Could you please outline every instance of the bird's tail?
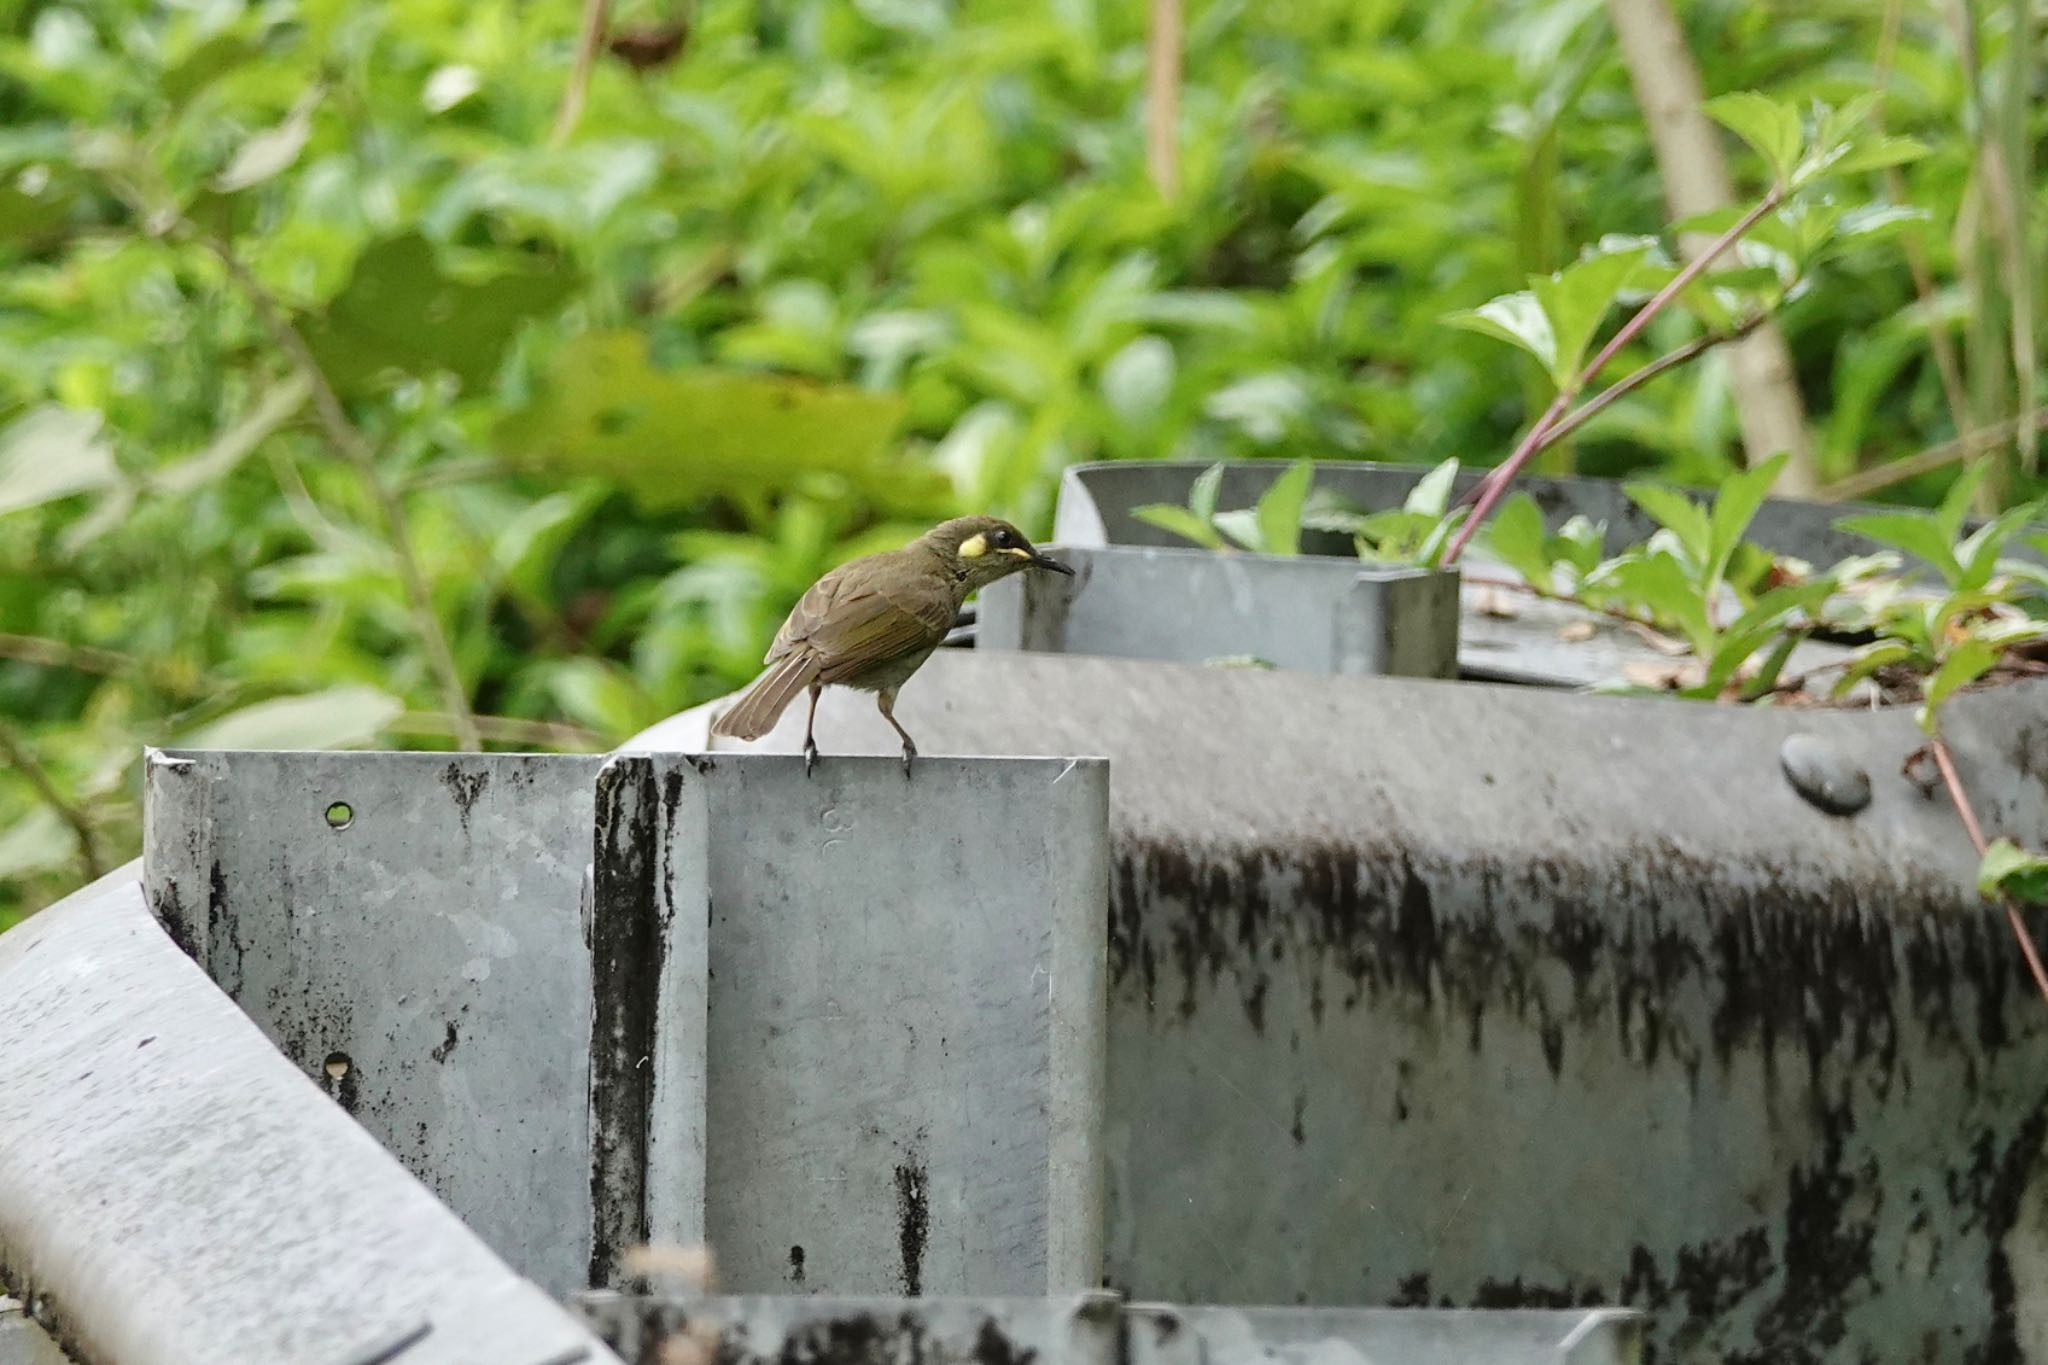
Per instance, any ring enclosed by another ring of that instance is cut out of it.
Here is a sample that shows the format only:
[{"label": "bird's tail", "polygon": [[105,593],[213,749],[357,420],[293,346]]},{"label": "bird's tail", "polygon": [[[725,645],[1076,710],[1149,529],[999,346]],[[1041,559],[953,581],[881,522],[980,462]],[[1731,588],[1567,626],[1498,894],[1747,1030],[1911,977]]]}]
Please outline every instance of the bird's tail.
[{"label": "bird's tail", "polygon": [[778,661],[761,675],[734,706],[719,717],[712,728],[712,734],[754,741],[768,733],[793,699],[816,681],[819,670],[818,659],[808,651],[798,651]]}]

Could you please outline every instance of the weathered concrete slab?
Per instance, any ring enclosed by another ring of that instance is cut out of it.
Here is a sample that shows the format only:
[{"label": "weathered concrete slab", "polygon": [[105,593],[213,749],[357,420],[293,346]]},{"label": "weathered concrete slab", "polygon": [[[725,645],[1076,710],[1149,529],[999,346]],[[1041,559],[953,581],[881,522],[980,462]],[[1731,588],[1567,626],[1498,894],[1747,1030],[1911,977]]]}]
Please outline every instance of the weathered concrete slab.
[{"label": "weathered concrete slab", "polygon": [[[2048,1021],[2003,923],[1975,897],[1973,856],[1947,804],[1900,774],[1919,737],[1909,714],[1717,707],[1519,688],[942,650],[903,691],[897,710],[927,752],[1106,753],[1113,763],[1108,1265],[1116,1285],[1172,1300],[1505,1306],[1627,1302],[1654,1310],[1658,1346],[1676,1359],[1896,1360],[1904,1341],[1938,1359],[2018,1359],[2048,1308],[2038,1268],[2048,1262]],[[2034,845],[2048,841],[2048,690],[2028,683],[1959,697],[1945,726],[1988,827]],[[1870,779],[1871,804],[1846,818],[1810,806],[1783,777],[1780,745],[1809,733]],[[828,692],[817,730],[826,755],[893,752],[893,737],[861,696]],[[700,735],[702,711],[636,739]],[[755,747],[793,751],[802,719]]]},{"label": "weathered concrete slab", "polygon": [[[920,760],[907,778],[894,759],[826,761],[808,776],[800,760],[626,756],[613,759],[601,781],[593,906],[596,943],[621,942],[603,998],[620,1002],[614,1063],[601,1066],[594,1104],[605,1172],[602,1240],[709,1241],[727,1287],[837,1292],[1037,1293],[1099,1284],[1108,773],[1100,759]],[[644,1187],[634,1188],[639,1135],[645,1135]]]},{"label": "weathered concrete slab", "polygon": [[414,1365],[563,1365],[615,1358],[536,1286],[519,1278],[363,1130],[338,1111],[165,934],[147,907],[134,863],[0,936],[0,1276],[75,1353],[97,1365],[323,1365],[371,1359]]},{"label": "weathered concrete slab", "polygon": [[27,1313],[25,1305],[16,1299],[0,1296],[0,1365],[71,1365],[70,1359]]},{"label": "weathered concrete slab", "polygon": [[1207,1307],[1131,1303],[1106,1294],[1045,1298],[886,1299],[767,1297],[684,1298],[595,1294],[580,1297],[577,1309],[632,1365],[661,1365],[663,1346],[679,1341],[729,1365],[752,1365],[799,1360],[816,1365],[869,1365],[878,1360],[916,1361],[923,1365],[976,1365],[1028,1361],[1038,1365],[1487,1365],[1631,1365],[1640,1357],[1641,1319],[1620,1309],[1497,1312]]},{"label": "weathered concrete slab", "polygon": [[1326,557],[1281,557],[1150,547],[1055,547],[1075,576],[1021,574],[990,586],[979,595],[976,649],[1029,650],[1190,663],[1248,656],[1278,667],[1328,672],[1454,678],[1459,661],[1459,589],[1457,573]]},{"label": "weathered concrete slab", "polygon": [[591,1220],[588,1094],[591,972],[580,907],[591,846],[597,757],[403,754],[195,753],[152,752],[146,764],[145,859],[149,900],[167,929],[300,1069],[319,1084],[488,1241],[555,1294],[586,1286]]}]

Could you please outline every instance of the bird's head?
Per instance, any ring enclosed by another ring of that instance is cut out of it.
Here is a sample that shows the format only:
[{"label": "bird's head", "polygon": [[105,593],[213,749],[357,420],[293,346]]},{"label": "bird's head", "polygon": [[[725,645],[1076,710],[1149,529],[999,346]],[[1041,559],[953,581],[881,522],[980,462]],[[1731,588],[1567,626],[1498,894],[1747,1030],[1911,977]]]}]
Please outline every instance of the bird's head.
[{"label": "bird's head", "polygon": [[946,521],[927,533],[924,539],[941,560],[962,577],[971,590],[1027,568],[1037,568],[1072,576],[1074,572],[1069,566],[1037,551],[1020,531],[1001,519],[984,516],[969,516]]}]

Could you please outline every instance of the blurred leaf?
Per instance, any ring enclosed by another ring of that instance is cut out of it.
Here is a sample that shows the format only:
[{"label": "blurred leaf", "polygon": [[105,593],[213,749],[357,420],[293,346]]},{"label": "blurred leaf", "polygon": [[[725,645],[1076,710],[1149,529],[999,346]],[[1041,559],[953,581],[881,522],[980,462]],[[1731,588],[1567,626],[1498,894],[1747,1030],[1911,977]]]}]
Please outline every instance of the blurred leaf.
[{"label": "blurred leaf", "polygon": [[1960,568],[1953,555],[1949,538],[1943,535],[1933,518],[1923,514],[1905,513],[1874,513],[1839,519],[1834,524],[1838,530],[1868,538],[1899,549],[1937,569],[1944,581],[1953,584],[1960,577]]},{"label": "blurred leaf", "polygon": [[294,373],[270,387],[242,419],[220,433],[202,452],[152,473],[148,481],[152,489],[172,495],[187,494],[219,480],[239,465],[261,442],[299,412],[310,394],[310,385],[302,374]]},{"label": "blurred leaf", "polygon": [[1488,545],[1493,553],[1534,587],[1546,591],[1553,589],[1552,561],[1545,547],[1546,531],[1542,514],[1532,497],[1525,493],[1517,493],[1504,500],[1485,530]]},{"label": "blurred leaf", "polygon": [[1650,244],[1640,240],[1585,256],[1563,270],[1531,281],[1531,288],[1549,322],[1555,351],[1550,363],[1553,382],[1562,390],[1576,388],[1595,331],[1645,259]]},{"label": "blurred leaf", "polygon": [[1450,325],[1503,340],[1528,352],[1553,376],[1560,370],[1558,347],[1549,317],[1534,293],[1526,291],[1495,298],[1475,310],[1453,313],[1445,319]]},{"label": "blurred leaf", "polygon": [[1102,373],[1102,388],[1105,400],[1121,419],[1135,424],[1148,421],[1159,413],[1172,391],[1176,367],[1173,347],[1162,338],[1148,335],[1134,338],[1109,359]]},{"label": "blurred leaf", "polygon": [[0,515],[115,484],[119,474],[101,434],[102,415],[48,403],[27,412],[0,431]]},{"label": "blurred leaf", "polygon": [[1979,892],[1988,899],[2009,895],[2026,904],[2048,904],[2048,857],[2024,849],[2010,839],[2002,837],[1989,843],[1980,862],[1978,881]]},{"label": "blurred leaf", "polygon": [[1920,726],[1928,734],[1934,733],[1939,709],[1951,695],[1978,679],[1995,665],[2003,652],[2001,648],[1980,638],[1965,638],[1953,647],[1934,674],[1926,683],[1924,699],[1915,716]]},{"label": "blurred leaf", "polygon": [[1714,537],[1707,510],[1680,490],[1657,484],[1633,482],[1624,485],[1624,493],[1663,527],[1671,531],[1692,561],[1703,571],[1712,562]]},{"label": "blurred leaf", "polygon": [[686,505],[708,496],[785,490],[814,475],[839,475],[897,506],[930,497],[937,484],[937,472],[895,459],[891,438],[903,413],[897,397],[763,374],[706,369],[671,372],[652,368],[637,332],[587,333],[558,352],[542,395],[531,407],[508,414],[497,430],[507,456],[564,475],[600,477],[623,489],[648,509]]},{"label": "blurred leaf", "polygon": [[1785,182],[1799,157],[1804,138],[1798,114],[1790,107],[1754,91],[1746,91],[1723,95],[1707,101],[1704,108],[1708,115],[1741,137],[1767,164],[1775,180]]},{"label": "blurred leaf", "polygon": [[1212,521],[1213,526],[1241,548],[1256,553],[1269,552],[1263,533],[1263,528],[1257,509],[1234,509],[1217,513]]},{"label": "blurred leaf", "polygon": [[322,94],[317,87],[302,96],[279,125],[246,139],[211,185],[219,193],[235,193],[271,179],[294,164],[310,137],[313,115]]},{"label": "blurred leaf", "polygon": [[457,376],[467,390],[482,387],[494,375],[521,322],[553,312],[581,285],[574,268],[560,263],[546,273],[507,272],[479,281],[459,280],[443,272],[428,241],[414,233],[379,241],[361,254],[345,287],[326,309],[303,324],[309,345],[332,384],[349,394],[370,392],[392,370],[423,378],[444,370]]},{"label": "blurred leaf", "polygon": [[37,806],[11,826],[0,832],[0,877],[18,877],[59,868],[78,855],[76,834],[56,812],[46,806]]},{"label": "blurred leaf", "polygon": [[1214,550],[1225,549],[1223,538],[1207,518],[1199,516],[1189,508],[1168,504],[1148,504],[1133,509],[1132,516],[1141,522],[1158,527],[1193,543]]},{"label": "blurred leaf", "polygon": [[1711,536],[1707,563],[1715,579],[1722,577],[1754,518],[1790,459],[1789,454],[1773,455],[1757,466],[1730,475],[1722,481],[1714,499],[1710,516]]},{"label": "blurred leaf", "polygon": [[1454,457],[1442,462],[1422,477],[1410,491],[1403,504],[1405,510],[1435,517],[1443,516],[1460,464]]},{"label": "blurred leaf", "polygon": [[312,750],[354,747],[375,740],[405,709],[400,700],[372,687],[350,685],[315,693],[264,701],[233,711],[188,733],[179,743],[184,748],[231,750]]},{"label": "blurred leaf", "polygon": [[1290,556],[1299,553],[1302,512],[1313,482],[1315,471],[1313,461],[1305,459],[1295,462],[1279,476],[1259,499],[1256,509],[1263,553]]},{"label": "blurred leaf", "polygon": [[1225,465],[1218,463],[1206,469],[1192,481],[1188,503],[1188,510],[1205,523],[1214,516]]}]

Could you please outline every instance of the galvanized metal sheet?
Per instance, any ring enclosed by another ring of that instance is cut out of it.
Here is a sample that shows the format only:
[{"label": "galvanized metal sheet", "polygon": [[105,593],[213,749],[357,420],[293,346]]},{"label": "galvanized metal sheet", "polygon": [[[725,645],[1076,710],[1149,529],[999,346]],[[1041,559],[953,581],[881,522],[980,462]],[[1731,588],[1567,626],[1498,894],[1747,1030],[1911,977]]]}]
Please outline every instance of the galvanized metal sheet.
[{"label": "galvanized metal sheet", "polygon": [[[600,820],[642,834],[611,839],[595,870],[594,923],[663,926],[607,993],[660,1006],[622,1029],[646,1040],[599,1074],[598,1128],[626,1133],[689,1132],[702,1117],[703,1169],[686,1140],[652,1144],[645,1165],[646,1229],[659,1241],[691,1241],[699,1226],[668,1224],[703,1198],[701,1230],[717,1253],[722,1284],[830,1292],[1023,1293],[1099,1283],[1107,770],[1099,760],[920,760],[907,777],[895,760],[824,759],[810,775],[798,760],[623,757],[608,768]],[[709,951],[709,1002],[690,1000],[676,1026],[661,1013],[681,997],[659,983],[674,955]],[[692,1036],[704,1038],[703,1081],[681,1053]],[[694,857],[709,869],[699,881],[684,870]]]},{"label": "galvanized metal sheet", "polygon": [[180,753],[152,752],[146,768],[145,859],[149,900],[168,930],[299,1067],[522,1270],[558,1294],[587,1284],[591,1212],[588,1116],[591,968],[579,912],[583,872],[590,859],[597,757],[400,754]]},{"label": "galvanized metal sheet", "polygon": [[1481,1365],[1637,1365],[1641,1357],[1643,1320],[1639,1314],[1617,1309],[1499,1310],[1372,1309],[1194,1306],[1137,1303],[1127,1310],[1127,1365]]},{"label": "galvanized metal sheet", "polygon": [[368,1135],[337,1111],[168,938],[145,906],[137,866],[131,864],[0,937],[0,1276],[82,1358],[103,1365],[324,1365],[373,1359],[412,1365],[560,1365],[616,1359],[558,1305],[511,1270]]},{"label": "galvanized metal sheet", "polygon": [[17,1299],[0,1296],[0,1365],[71,1365],[70,1359],[28,1314],[24,1305]]},{"label": "galvanized metal sheet", "polygon": [[[1654,1311],[1654,1343],[1674,1357],[1858,1362],[1925,1348],[1933,1359],[2015,1359],[2048,1306],[2039,1269],[2048,1263],[2048,1021],[2003,923],[1975,895],[1974,858],[1947,802],[1900,771],[1921,740],[1909,713],[1720,707],[1509,688],[970,651],[936,654],[896,707],[929,752],[1105,752],[1113,762],[1108,1265],[1131,1292],[1185,1300],[1504,1306],[1628,1302]],[[2030,682],[1964,695],[1944,725],[1986,825],[2035,846],[2048,841],[2048,687]],[[1858,814],[1828,814],[1785,777],[1780,751],[1801,732],[1871,788]],[[826,753],[889,753],[894,738],[861,697],[827,692],[817,728]],[[755,747],[793,750],[801,718]]]},{"label": "galvanized metal sheet", "polygon": [[1455,572],[1364,565],[1348,560],[1213,553],[1197,549],[1055,547],[1076,571],[1074,578],[1028,573],[991,585],[980,594],[975,647],[992,650],[1033,650],[1198,663],[1213,659],[1248,657],[1279,667],[1332,672],[1454,677],[1458,658],[1458,586]]}]

